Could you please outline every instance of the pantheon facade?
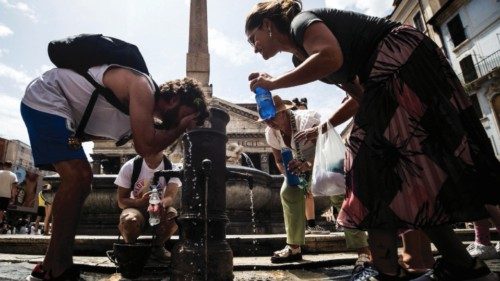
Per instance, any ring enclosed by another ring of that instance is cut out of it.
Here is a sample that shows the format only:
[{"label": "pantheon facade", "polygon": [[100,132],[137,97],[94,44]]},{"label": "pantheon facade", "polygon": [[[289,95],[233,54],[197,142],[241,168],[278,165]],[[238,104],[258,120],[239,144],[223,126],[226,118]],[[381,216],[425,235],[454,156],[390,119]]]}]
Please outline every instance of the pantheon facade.
[{"label": "pantheon facade", "polygon": [[[228,145],[236,143],[243,148],[243,152],[250,158],[251,162],[255,168],[273,174],[279,174],[275,164],[271,149],[267,144],[264,136],[265,124],[257,122],[258,116],[255,103],[245,104],[235,104],[216,97],[212,97],[210,102],[211,106],[221,108],[227,111],[230,117],[230,121],[227,128]],[[94,141],[94,147],[91,156],[93,159],[92,165],[94,174],[116,174],[124,163],[137,155],[131,141],[120,147],[116,147],[114,141]],[[182,163],[182,148],[180,142],[165,150],[165,154],[169,156],[170,160],[175,163]],[[242,156],[241,165],[249,165]]]}]

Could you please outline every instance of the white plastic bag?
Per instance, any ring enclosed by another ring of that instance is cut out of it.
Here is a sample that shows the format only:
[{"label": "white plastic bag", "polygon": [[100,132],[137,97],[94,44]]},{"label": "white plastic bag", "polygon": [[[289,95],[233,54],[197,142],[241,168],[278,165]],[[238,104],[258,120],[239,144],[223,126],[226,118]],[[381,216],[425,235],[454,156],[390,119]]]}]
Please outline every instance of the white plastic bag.
[{"label": "white plastic bag", "polygon": [[327,122],[328,131],[322,135],[321,130],[322,126],[318,126],[318,136],[316,144],[315,157],[312,175],[312,182],[311,191],[314,196],[329,196],[343,194],[345,193],[344,157],[345,153],[345,146],[340,136],[329,122]]}]

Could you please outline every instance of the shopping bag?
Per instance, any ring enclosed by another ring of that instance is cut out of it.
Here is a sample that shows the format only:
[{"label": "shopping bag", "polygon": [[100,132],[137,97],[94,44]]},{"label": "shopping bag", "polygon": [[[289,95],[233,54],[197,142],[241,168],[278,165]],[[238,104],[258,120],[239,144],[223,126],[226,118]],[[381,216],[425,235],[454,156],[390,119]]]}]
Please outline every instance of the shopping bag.
[{"label": "shopping bag", "polygon": [[321,134],[321,126],[318,126],[318,136],[316,144],[315,157],[313,168],[311,192],[315,196],[329,196],[343,194],[345,193],[344,157],[345,153],[345,146],[340,136],[329,122],[327,122],[327,132]]}]

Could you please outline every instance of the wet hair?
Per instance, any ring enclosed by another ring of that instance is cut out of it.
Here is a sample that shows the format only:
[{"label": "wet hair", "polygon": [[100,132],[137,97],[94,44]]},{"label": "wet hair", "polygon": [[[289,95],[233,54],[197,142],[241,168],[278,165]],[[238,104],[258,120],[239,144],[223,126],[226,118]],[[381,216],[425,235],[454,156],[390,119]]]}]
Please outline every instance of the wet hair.
[{"label": "wet hair", "polygon": [[287,34],[290,32],[290,26],[291,22],[296,15],[302,11],[302,4],[301,0],[270,0],[261,2],[255,5],[247,16],[245,27],[245,33],[261,26],[264,19],[268,19],[274,23],[279,32]]},{"label": "wet hair", "polygon": [[178,96],[180,101],[179,105],[184,105],[188,107],[193,108],[199,113],[197,125],[201,126],[205,120],[209,115],[207,105],[207,101],[204,94],[201,86],[199,82],[194,79],[190,78],[186,78],[182,79],[178,79],[169,81],[159,86],[159,90],[155,94],[155,100],[163,99],[168,101],[177,96]]}]

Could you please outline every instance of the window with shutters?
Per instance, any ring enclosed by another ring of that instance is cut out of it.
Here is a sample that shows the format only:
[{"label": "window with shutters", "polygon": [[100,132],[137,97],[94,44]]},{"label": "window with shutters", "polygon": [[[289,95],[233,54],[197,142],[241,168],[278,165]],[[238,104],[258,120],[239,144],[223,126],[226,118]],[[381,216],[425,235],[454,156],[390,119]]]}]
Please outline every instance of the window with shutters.
[{"label": "window with shutters", "polygon": [[461,43],[466,40],[466,36],[464,28],[459,14],[457,14],[454,18],[447,23],[447,26],[451,37],[452,43],[453,41],[454,46],[458,46]]},{"label": "window with shutters", "polygon": [[473,81],[478,78],[476,70],[474,65],[473,60],[471,55],[468,55],[468,56],[464,58],[459,62],[463,77],[464,77],[464,82],[467,83]]}]

